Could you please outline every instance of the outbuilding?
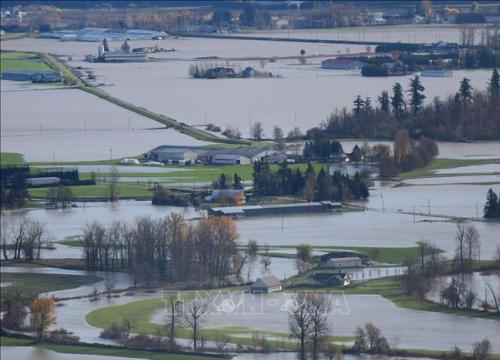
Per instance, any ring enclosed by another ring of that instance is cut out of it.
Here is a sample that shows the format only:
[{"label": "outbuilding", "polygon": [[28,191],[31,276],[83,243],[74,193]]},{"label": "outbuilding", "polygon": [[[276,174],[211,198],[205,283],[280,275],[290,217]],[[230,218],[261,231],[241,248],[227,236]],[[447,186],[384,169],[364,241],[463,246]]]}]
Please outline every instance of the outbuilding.
[{"label": "outbuilding", "polygon": [[270,276],[262,277],[257,279],[252,285],[250,289],[251,293],[270,293],[280,291],[282,290],[282,285],[280,280],[271,274]]},{"label": "outbuilding", "polygon": [[362,265],[362,261],[360,257],[341,257],[339,258],[331,258],[326,261],[325,264],[326,267],[335,268],[346,268],[361,267]]}]

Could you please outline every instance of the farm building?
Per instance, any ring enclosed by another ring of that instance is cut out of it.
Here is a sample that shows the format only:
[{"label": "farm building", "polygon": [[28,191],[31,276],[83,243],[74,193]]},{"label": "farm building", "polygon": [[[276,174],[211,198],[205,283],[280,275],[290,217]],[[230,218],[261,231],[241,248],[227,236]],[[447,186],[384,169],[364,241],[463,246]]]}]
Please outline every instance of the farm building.
[{"label": "farm building", "polygon": [[222,165],[230,165],[249,164],[258,161],[265,161],[273,163],[278,163],[282,162],[287,158],[286,154],[276,150],[264,148],[250,147],[241,147],[233,149],[216,149],[207,147],[185,146],[173,146],[163,145],[149,151],[143,155],[143,159],[164,162],[178,162],[181,160],[185,162],[192,161],[200,162],[205,164]]},{"label": "farm building", "polygon": [[363,62],[355,60],[343,59],[326,59],[321,62],[321,68],[323,69],[342,70],[348,70],[361,69],[361,68],[364,64]]},{"label": "farm building", "polygon": [[309,285],[322,286],[346,286],[350,284],[351,280],[348,274],[339,271],[338,273],[326,272],[317,272],[310,275],[305,279],[305,283]]},{"label": "farm building", "polygon": [[187,148],[165,148],[157,151],[157,160],[164,163],[181,163],[194,162],[197,158],[197,153]]},{"label": "farm building", "polygon": [[342,205],[340,203],[336,203],[329,201],[324,201],[320,202],[299,203],[285,204],[261,205],[234,207],[221,207],[208,209],[208,216],[228,216],[233,218],[247,216],[264,216],[283,215],[301,213],[328,212],[339,211]]},{"label": "farm building", "polygon": [[27,178],[26,181],[27,186],[32,187],[43,186],[50,185],[59,184],[61,180],[59,177],[38,177],[34,178]]},{"label": "farm building", "polygon": [[360,257],[342,257],[340,258],[331,258],[326,261],[325,264],[326,267],[335,268],[344,268],[361,267],[362,265],[362,261]]},{"label": "farm building", "polygon": [[259,278],[251,285],[250,290],[253,293],[270,293],[280,291],[282,290],[282,285],[280,280],[271,274],[270,276]]}]

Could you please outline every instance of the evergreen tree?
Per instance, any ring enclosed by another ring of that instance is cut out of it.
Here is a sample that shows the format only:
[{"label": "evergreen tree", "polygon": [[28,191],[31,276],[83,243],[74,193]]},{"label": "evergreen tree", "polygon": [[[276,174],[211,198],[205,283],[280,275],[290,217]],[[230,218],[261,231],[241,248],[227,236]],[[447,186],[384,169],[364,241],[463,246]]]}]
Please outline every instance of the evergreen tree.
[{"label": "evergreen tree", "polygon": [[486,203],[484,209],[484,217],[487,218],[495,218],[500,217],[500,200],[497,194],[490,188],[489,190],[488,190]]},{"label": "evergreen tree", "polygon": [[463,104],[464,110],[467,106],[467,105],[472,97],[472,87],[470,84],[470,80],[467,78],[463,78],[463,79],[460,83],[459,93]]},{"label": "evergreen tree", "polygon": [[410,80],[409,90],[410,96],[410,103],[412,107],[414,115],[415,114],[417,114],[421,109],[423,105],[423,102],[426,96],[422,93],[425,89],[425,87],[421,84],[419,76],[417,75],[414,79]]},{"label": "evergreen tree", "polygon": [[380,110],[385,112],[389,111],[389,96],[388,92],[389,91],[383,90],[381,94],[377,99],[378,102],[380,107]]},{"label": "evergreen tree", "polygon": [[359,117],[360,114],[362,110],[365,105],[365,101],[362,99],[360,95],[359,94],[353,102],[355,106],[353,110],[356,116]]},{"label": "evergreen tree", "polygon": [[333,181],[331,176],[322,168],[321,168],[316,181],[317,190],[316,193],[316,198],[318,201],[329,200],[332,198],[333,190]]},{"label": "evergreen tree", "polygon": [[404,112],[405,102],[404,103],[404,98],[403,89],[400,83],[396,83],[393,87],[393,95],[391,99],[391,103],[393,110],[394,113],[397,119],[400,119]]}]

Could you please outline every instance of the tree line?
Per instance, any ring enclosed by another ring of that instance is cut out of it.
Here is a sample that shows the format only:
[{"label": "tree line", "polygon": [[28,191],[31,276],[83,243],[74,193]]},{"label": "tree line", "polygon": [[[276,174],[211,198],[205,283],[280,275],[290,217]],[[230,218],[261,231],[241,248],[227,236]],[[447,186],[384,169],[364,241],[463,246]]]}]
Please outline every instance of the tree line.
[{"label": "tree line", "polygon": [[283,161],[278,170],[273,171],[267,163],[255,162],[253,170],[253,175],[254,193],[257,195],[288,195],[301,196],[308,201],[320,201],[324,200],[343,201],[351,199],[366,199],[369,195],[367,183],[369,179],[362,177],[358,172],[352,177],[340,173],[340,171],[335,171],[332,176],[325,169],[321,168],[318,174],[310,162],[305,172],[302,172],[298,167],[294,170],[290,169],[287,163]]},{"label": "tree line", "polygon": [[87,269],[97,269],[110,270],[125,269],[132,273],[136,282],[148,284],[160,280],[165,281],[200,282],[215,280],[221,281],[241,268],[242,257],[237,250],[237,241],[239,237],[234,221],[225,217],[220,217],[201,220],[195,224],[187,222],[182,215],[173,213],[163,219],[156,220],[146,217],[140,217],[131,225],[121,222],[115,222],[107,227],[95,222],[86,226],[83,232],[82,239],[85,261]]},{"label": "tree line", "polygon": [[399,129],[407,129],[413,137],[425,136],[433,139],[454,141],[468,139],[475,140],[500,139],[500,80],[498,70],[494,69],[485,91],[474,91],[469,79],[465,78],[460,82],[460,86],[455,95],[443,99],[436,97],[430,102],[425,104],[425,88],[422,84],[418,75],[411,79],[406,92],[400,83],[395,83],[390,94],[387,90],[383,90],[376,100],[376,104],[369,98],[364,98],[359,95],[355,99],[351,110],[344,108],[333,113],[320,126],[308,130],[306,137],[310,139],[321,137],[327,138],[338,137],[366,137],[393,138]]},{"label": "tree line", "polygon": [[48,245],[48,235],[44,223],[32,219],[26,216],[16,220],[6,216],[1,216],[1,230],[0,234],[2,253],[5,260],[24,260],[30,262],[40,258],[41,250]]}]

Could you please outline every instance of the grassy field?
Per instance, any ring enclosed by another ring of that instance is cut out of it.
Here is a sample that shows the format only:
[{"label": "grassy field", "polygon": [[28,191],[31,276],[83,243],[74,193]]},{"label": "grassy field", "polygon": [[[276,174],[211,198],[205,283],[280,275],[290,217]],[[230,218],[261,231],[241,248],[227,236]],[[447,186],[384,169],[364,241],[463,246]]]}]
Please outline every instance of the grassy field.
[{"label": "grassy field", "polygon": [[423,177],[436,176],[435,171],[441,169],[449,169],[458,167],[478,165],[493,164],[500,164],[500,158],[496,159],[459,159],[437,158],[431,162],[428,166],[413,171],[400,174],[399,178],[412,178]]},{"label": "grassy field", "polygon": [[0,155],[0,165],[19,165],[24,163],[25,162],[23,157],[20,153],[1,152]]},{"label": "grassy field", "polygon": [[1,346],[28,346],[33,345],[37,347],[53,351],[58,353],[69,354],[95,355],[98,356],[112,356],[128,358],[136,358],[152,360],[203,360],[213,358],[201,355],[187,354],[178,354],[164,353],[141,350],[136,350],[114,347],[100,347],[89,345],[60,345],[43,343],[34,345],[32,340],[28,339],[15,338],[2,336],[0,339]]},{"label": "grassy field", "polygon": [[[1,272],[2,283],[8,283],[10,286],[1,287],[0,292],[3,298],[6,293],[12,290],[19,291],[24,297],[33,298],[42,293],[79,287],[80,286],[97,282],[101,278],[94,276],[61,275],[59,274],[37,274]],[[2,300],[2,309],[4,304]]]},{"label": "grassy field", "polygon": [[0,53],[1,67],[1,72],[16,71],[48,71],[52,69],[40,59],[40,57],[33,53],[19,52],[7,52],[3,51]]},{"label": "grassy field", "polygon": [[[397,264],[402,264],[406,258],[418,256],[419,252],[418,247],[403,247],[399,248],[377,247],[366,247],[344,246],[313,246],[315,250],[321,250],[327,252],[337,250],[349,250],[367,255],[373,260],[384,263]],[[274,254],[279,256],[279,249],[295,249],[297,246],[289,245],[269,245],[269,250]],[[295,257],[295,254],[286,253],[287,257]]]},{"label": "grassy field", "polygon": [[[119,177],[128,177],[133,178],[137,177],[137,182],[123,182],[118,185],[118,193],[121,198],[150,198],[153,194],[149,189],[153,181],[143,180],[149,178],[154,178],[154,182],[158,182],[167,186],[173,183],[188,186],[194,183],[205,182],[211,183],[217,179],[223,172],[231,180],[236,172],[243,180],[252,180],[253,165],[249,164],[247,165],[221,166],[206,166],[198,165],[189,167],[181,166],[171,166],[167,168],[179,169],[176,171],[161,173],[137,173],[132,172],[128,173],[119,173]],[[95,185],[73,186],[70,187],[75,197],[82,198],[101,198],[106,199],[108,196],[108,185],[99,183]],[[42,187],[40,188],[34,188],[29,190],[31,196],[35,198],[46,198],[48,188]],[[307,168],[307,164],[292,164],[288,167],[292,169],[300,168],[303,172]],[[92,174],[83,172],[79,174],[81,179],[89,179]],[[326,167],[326,164],[315,163],[313,165],[318,172],[321,167]],[[111,176],[111,174],[105,173],[99,173],[100,178],[106,178]],[[280,165],[272,164],[271,168],[276,171]]]},{"label": "grassy field", "polygon": [[[78,198],[99,198],[106,199],[109,197],[108,192],[108,185],[104,184],[98,184],[97,185],[69,186],[74,196]],[[125,184],[118,184],[118,195],[124,198],[147,198],[152,197],[152,193],[147,186],[141,186]],[[46,198],[47,194],[48,188],[33,188],[29,190],[30,195],[35,198]]]}]

